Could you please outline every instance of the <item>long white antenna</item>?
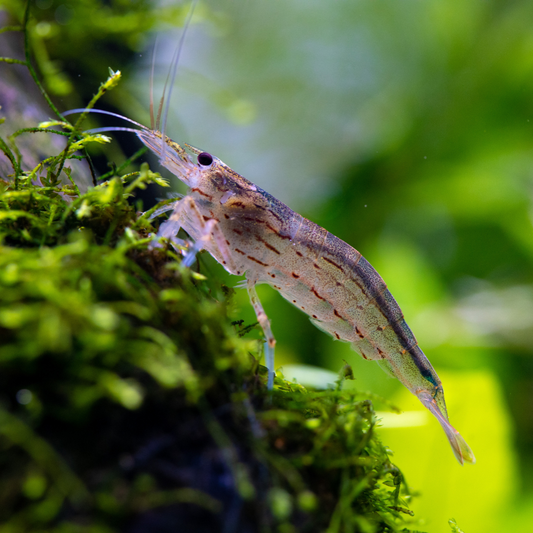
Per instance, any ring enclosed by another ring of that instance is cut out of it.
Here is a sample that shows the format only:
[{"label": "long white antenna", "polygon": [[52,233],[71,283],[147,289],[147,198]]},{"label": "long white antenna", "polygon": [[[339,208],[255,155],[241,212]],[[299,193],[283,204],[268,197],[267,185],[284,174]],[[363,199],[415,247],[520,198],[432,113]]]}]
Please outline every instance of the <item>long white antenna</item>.
[{"label": "long white antenna", "polygon": [[153,131],[155,126],[154,117],[154,104],[153,93],[154,77],[155,61],[157,50],[158,38],[157,33],[156,36],[152,53],[152,57],[150,77],[150,126]]},{"label": "long white antenna", "polygon": [[[73,114],[82,113],[93,113],[102,114],[115,117],[133,124],[146,131],[147,127],[129,118],[119,114],[109,111],[91,108],[92,109],[82,108],[77,108],[73,109],[61,113],[66,116]],[[136,129],[132,131],[137,131]]]},{"label": "long white antenna", "polygon": [[[166,79],[162,97],[159,108],[156,123],[156,127],[159,128],[159,121],[164,100],[166,95],[166,102],[162,118],[161,128],[160,130],[162,134],[161,139],[161,153],[160,160],[164,160],[165,154],[166,144],[165,140],[166,136],[166,127],[172,91],[174,86],[180,57],[186,35],[198,0],[193,0],[179,41],[173,56],[170,69]],[[166,94],[167,83],[170,81],[167,97]]]}]

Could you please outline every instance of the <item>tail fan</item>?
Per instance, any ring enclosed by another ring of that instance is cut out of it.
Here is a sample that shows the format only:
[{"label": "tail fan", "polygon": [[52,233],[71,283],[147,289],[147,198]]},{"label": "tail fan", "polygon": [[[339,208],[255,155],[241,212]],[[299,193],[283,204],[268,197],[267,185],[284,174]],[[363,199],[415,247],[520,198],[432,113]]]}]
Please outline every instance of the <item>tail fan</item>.
[{"label": "tail fan", "polygon": [[428,394],[422,394],[417,395],[420,400],[437,419],[445,432],[456,458],[462,466],[464,463],[475,464],[476,460],[472,451],[464,439],[460,434],[449,422],[446,416],[442,413],[434,399]]}]

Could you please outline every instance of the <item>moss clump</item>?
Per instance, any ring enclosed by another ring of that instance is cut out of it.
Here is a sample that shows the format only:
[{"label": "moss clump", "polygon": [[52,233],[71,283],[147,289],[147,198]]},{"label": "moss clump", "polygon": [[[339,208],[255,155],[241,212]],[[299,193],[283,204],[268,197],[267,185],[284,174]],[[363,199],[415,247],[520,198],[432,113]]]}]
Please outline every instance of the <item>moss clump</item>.
[{"label": "moss clump", "polygon": [[[180,258],[168,247],[150,249],[152,222],[132,206],[133,194],[150,183],[166,184],[146,166],[131,174],[113,177],[81,194],[68,166],[90,142],[106,142],[103,136],[79,134],[64,122],[66,147],[30,170],[26,170],[14,136],[0,139],[0,148],[12,167],[0,180],[0,504],[1,532],[157,532],[178,531],[380,532],[401,530],[410,514],[405,503],[403,477],[374,433],[375,415],[371,402],[340,388],[324,392],[309,391],[278,376],[273,393],[266,390],[265,369],[259,365],[255,342],[242,339],[228,321],[223,290],[180,265]],[[113,73],[90,104],[116,83],[118,74]],[[31,131],[35,135],[47,135],[48,123]]]},{"label": "moss clump", "polygon": [[0,433],[0,522],[2,531],[170,531],[183,524],[195,530],[229,531],[395,531],[408,511],[401,497],[402,475],[390,462],[387,451],[374,435],[375,416],[371,403],[345,391],[312,392],[277,377],[274,393],[266,392],[264,371],[254,358],[256,344],[241,339],[228,322],[222,290],[218,301],[192,271],[180,267],[179,258],[168,248],[149,249],[151,226],[147,215],[138,214],[129,202],[135,189],[162,178],[145,168],[133,175],[114,178],[80,194],[75,187],[62,185],[54,173],[64,156],[64,151],[36,170],[23,173],[19,164],[0,183]]},{"label": "moss clump", "polygon": [[[330,531],[394,531],[405,506],[400,497],[402,477],[373,433],[375,416],[370,402],[341,391],[312,392],[277,377],[274,394],[266,392],[264,370],[248,352],[256,346],[238,338],[227,318],[224,303],[216,301],[168,249],[148,250],[146,218],[139,218],[127,201],[123,182],[118,179],[67,200],[51,188],[37,186],[20,176],[18,190],[5,181],[1,192],[0,232],[4,243],[0,250],[0,512],[1,531],[169,531],[183,523],[196,530],[222,531],[233,521],[236,531],[325,531],[329,524]],[[86,205],[92,214],[81,217],[76,206]]]}]

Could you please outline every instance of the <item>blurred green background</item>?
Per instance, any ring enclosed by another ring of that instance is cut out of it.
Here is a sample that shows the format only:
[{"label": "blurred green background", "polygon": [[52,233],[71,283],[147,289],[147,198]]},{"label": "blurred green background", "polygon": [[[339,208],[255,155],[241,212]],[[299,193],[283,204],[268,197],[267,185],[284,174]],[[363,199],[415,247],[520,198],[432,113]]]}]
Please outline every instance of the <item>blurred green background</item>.
[{"label": "blurred green background", "polygon": [[[335,342],[310,324],[306,316],[286,303],[272,288],[259,288],[278,343],[276,366],[284,366],[289,379],[294,364],[314,365],[337,372],[345,360],[354,366],[355,387],[385,396],[404,411],[404,415],[383,414],[381,435],[418,496],[414,500],[415,526],[432,533],[449,532],[448,519],[455,518],[464,532],[530,532],[533,519],[533,3],[528,0],[335,0],[289,0],[283,1],[213,0],[199,3],[184,48],[169,115],[168,135],[216,154],[232,168],[361,251],[382,276],[399,303],[420,344],[443,381],[450,418],[473,449],[479,463],[461,468],[455,461],[439,425],[402,386],[340,342]],[[78,94],[91,89],[106,77],[107,67],[122,70],[127,82],[107,100],[130,117],[147,124],[152,37],[159,35],[155,94],[160,95],[185,11],[166,1],[149,16],[135,17],[135,9],[147,2],[57,2],[37,1],[37,14],[64,33],[75,27],[79,6],[105,21],[114,11],[131,12],[132,27],[117,29],[115,43],[89,49],[69,47],[77,55],[62,64]],[[236,291],[234,316],[249,323],[256,321],[244,291]],[[69,43],[55,37],[53,31],[42,36],[52,56]],[[208,259],[203,268],[216,273],[230,286],[238,282]],[[130,54],[114,55],[115,49],[126,45]],[[65,90],[63,106],[75,106]]]}]

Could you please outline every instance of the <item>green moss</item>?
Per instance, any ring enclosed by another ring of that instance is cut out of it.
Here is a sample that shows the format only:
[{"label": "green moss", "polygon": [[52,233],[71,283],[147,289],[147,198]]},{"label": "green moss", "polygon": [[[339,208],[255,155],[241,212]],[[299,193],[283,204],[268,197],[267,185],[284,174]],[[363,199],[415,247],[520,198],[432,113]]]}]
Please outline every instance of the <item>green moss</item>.
[{"label": "green moss", "polygon": [[[374,434],[375,416],[371,403],[344,391],[312,392],[278,377],[273,395],[266,392],[264,369],[256,363],[255,345],[240,338],[230,325],[224,301],[217,301],[192,272],[179,266],[179,258],[167,248],[149,249],[151,227],[147,216],[138,215],[128,201],[135,188],[160,179],[145,168],[134,178],[114,178],[82,194],[49,178],[35,181],[37,170],[4,179],[0,196],[0,393],[0,439],[1,453],[0,520],[3,531],[121,529],[133,520],[149,520],[153,516],[185,516],[184,520],[203,520],[217,531],[230,518],[255,530],[309,531],[387,531],[393,531],[407,509],[401,497],[402,476],[390,462],[386,450]],[[49,157],[48,171],[60,162],[61,154]]]},{"label": "green moss", "polygon": [[[389,461],[389,453],[375,435],[376,416],[371,402],[339,387],[343,379],[350,377],[350,368],[343,368],[338,389],[319,393],[277,377],[273,393],[266,390],[266,371],[258,362],[257,343],[239,336],[227,317],[225,291],[210,279],[210,286],[197,274],[180,266],[180,258],[168,247],[151,248],[152,222],[132,206],[134,192],[152,182],[166,184],[145,166],[135,173],[110,179],[81,194],[69,171],[69,163],[87,144],[106,141],[101,135],[81,135],[65,122],[67,149],[50,155],[32,171],[23,171],[15,137],[0,140],[0,148],[12,163],[12,172],[0,180],[0,530],[8,533],[51,531],[61,532],[176,531],[185,526],[191,531],[380,532],[401,530],[410,516],[402,473]],[[90,105],[117,81],[114,72]],[[32,131],[33,136],[51,134],[46,123]]]},{"label": "green moss", "polygon": [[[402,478],[373,432],[375,417],[371,403],[344,392],[312,392],[277,377],[273,395],[266,393],[264,370],[248,352],[253,345],[239,338],[229,324],[224,303],[215,301],[167,249],[149,250],[145,225],[128,204],[122,181],[115,180],[67,200],[51,188],[47,192],[27,181],[16,191],[6,183],[2,194],[0,268],[0,438],[1,454],[0,523],[5,531],[78,530],[81,523],[114,529],[147,514],[181,513],[180,507],[199,507],[215,523],[227,521],[233,503],[216,489],[221,483],[243,510],[237,517],[260,531],[276,526],[290,532],[293,523],[308,531],[364,531],[391,531],[406,507],[400,496]],[[193,464],[202,472],[213,480],[198,486]],[[75,206],[90,205],[91,216],[78,217]]]}]

